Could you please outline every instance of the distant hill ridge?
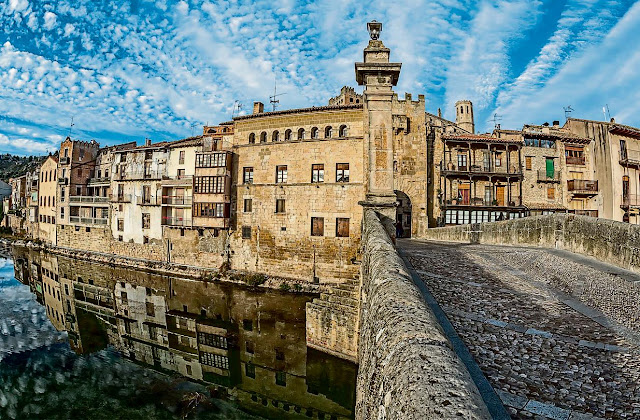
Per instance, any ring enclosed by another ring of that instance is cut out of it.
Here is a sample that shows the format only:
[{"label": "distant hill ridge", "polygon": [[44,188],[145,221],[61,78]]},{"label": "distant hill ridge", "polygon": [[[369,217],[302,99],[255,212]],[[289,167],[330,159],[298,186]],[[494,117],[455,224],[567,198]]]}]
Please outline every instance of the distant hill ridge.
[{"label": "distant hill ridge", "polygon": [[41,165],[43,161],[48,157],[46,156],[31,156],[25,157],[13,155],[6,153],[8,154],[0,154],[0,181],[8,182],[10,178],[14,178],[19,177],[30,171],[32,171]]}]

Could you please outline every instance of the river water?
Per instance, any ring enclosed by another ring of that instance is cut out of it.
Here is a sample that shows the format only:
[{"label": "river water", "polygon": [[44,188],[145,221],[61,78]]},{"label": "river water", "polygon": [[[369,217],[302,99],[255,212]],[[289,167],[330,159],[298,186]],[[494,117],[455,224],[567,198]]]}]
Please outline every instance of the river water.
[{"label": "river water", "polygon": [[14,248],[0,257],[0,419],[276,419],[352,419],[354,410],[356,368],[353,364],[307,347],[305,337],[305,304],[314,297],[310,294],[257,289],[245,285],[214,281],[206,282],[108,266],[21,248]]}]

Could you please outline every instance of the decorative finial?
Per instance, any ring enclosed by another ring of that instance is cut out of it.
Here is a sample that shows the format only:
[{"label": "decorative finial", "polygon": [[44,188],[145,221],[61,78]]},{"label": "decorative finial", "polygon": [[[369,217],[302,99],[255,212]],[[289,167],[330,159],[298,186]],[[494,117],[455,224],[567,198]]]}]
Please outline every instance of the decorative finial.
[{"label": "decorative finial", "polygon": [[367,28],[369,32],[371,40],[378,40],[380,35],[380,33],[382,30],[382,23],[375,21],[377,20],[371,20],[373,21],[367,23]]}]

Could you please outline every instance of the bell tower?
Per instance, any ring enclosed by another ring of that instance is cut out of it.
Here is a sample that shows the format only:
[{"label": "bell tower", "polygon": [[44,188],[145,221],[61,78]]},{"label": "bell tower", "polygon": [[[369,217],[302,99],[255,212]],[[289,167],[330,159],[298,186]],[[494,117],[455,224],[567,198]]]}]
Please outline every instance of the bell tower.
[{"label": "bell tower", "polygon": [[366,25],[370,35],[368,46],[364,50],[364,61],[355,63],[356,80],[358,84],[366,86],[363,93],[364,113],[364,131],[365,157],[368,161],[366,199],[360,203],[362,206],[372,208],[395,221],[396,196],[394,191],[392,109],[393,87],[397,84],[401,68],[401,63],[389,63],[390,51],[379,39],[383,24],[374,20]]},{"label": "bell tower", "polygon": [[461,100],[456,102],[455,106],[456,108],[456,124],[461,128],[473,134],[475,133],[475,128],[472,102],[469,100]]}]

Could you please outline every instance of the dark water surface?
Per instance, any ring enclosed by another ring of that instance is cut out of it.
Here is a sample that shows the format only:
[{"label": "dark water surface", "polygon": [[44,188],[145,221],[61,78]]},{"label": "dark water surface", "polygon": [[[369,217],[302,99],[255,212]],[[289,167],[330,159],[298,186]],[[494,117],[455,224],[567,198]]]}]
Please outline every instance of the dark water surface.
[{"label": "dark water surface", "polygon": [[284,419],[307,418],[331,420],[353,418],[356,365],[306,347],[305,336],[305,305],[313,295],[260,290],[246,286],[220,282],[205,282],[107,266],[15,247],[12,254],[0,258],[0,419]]}]

